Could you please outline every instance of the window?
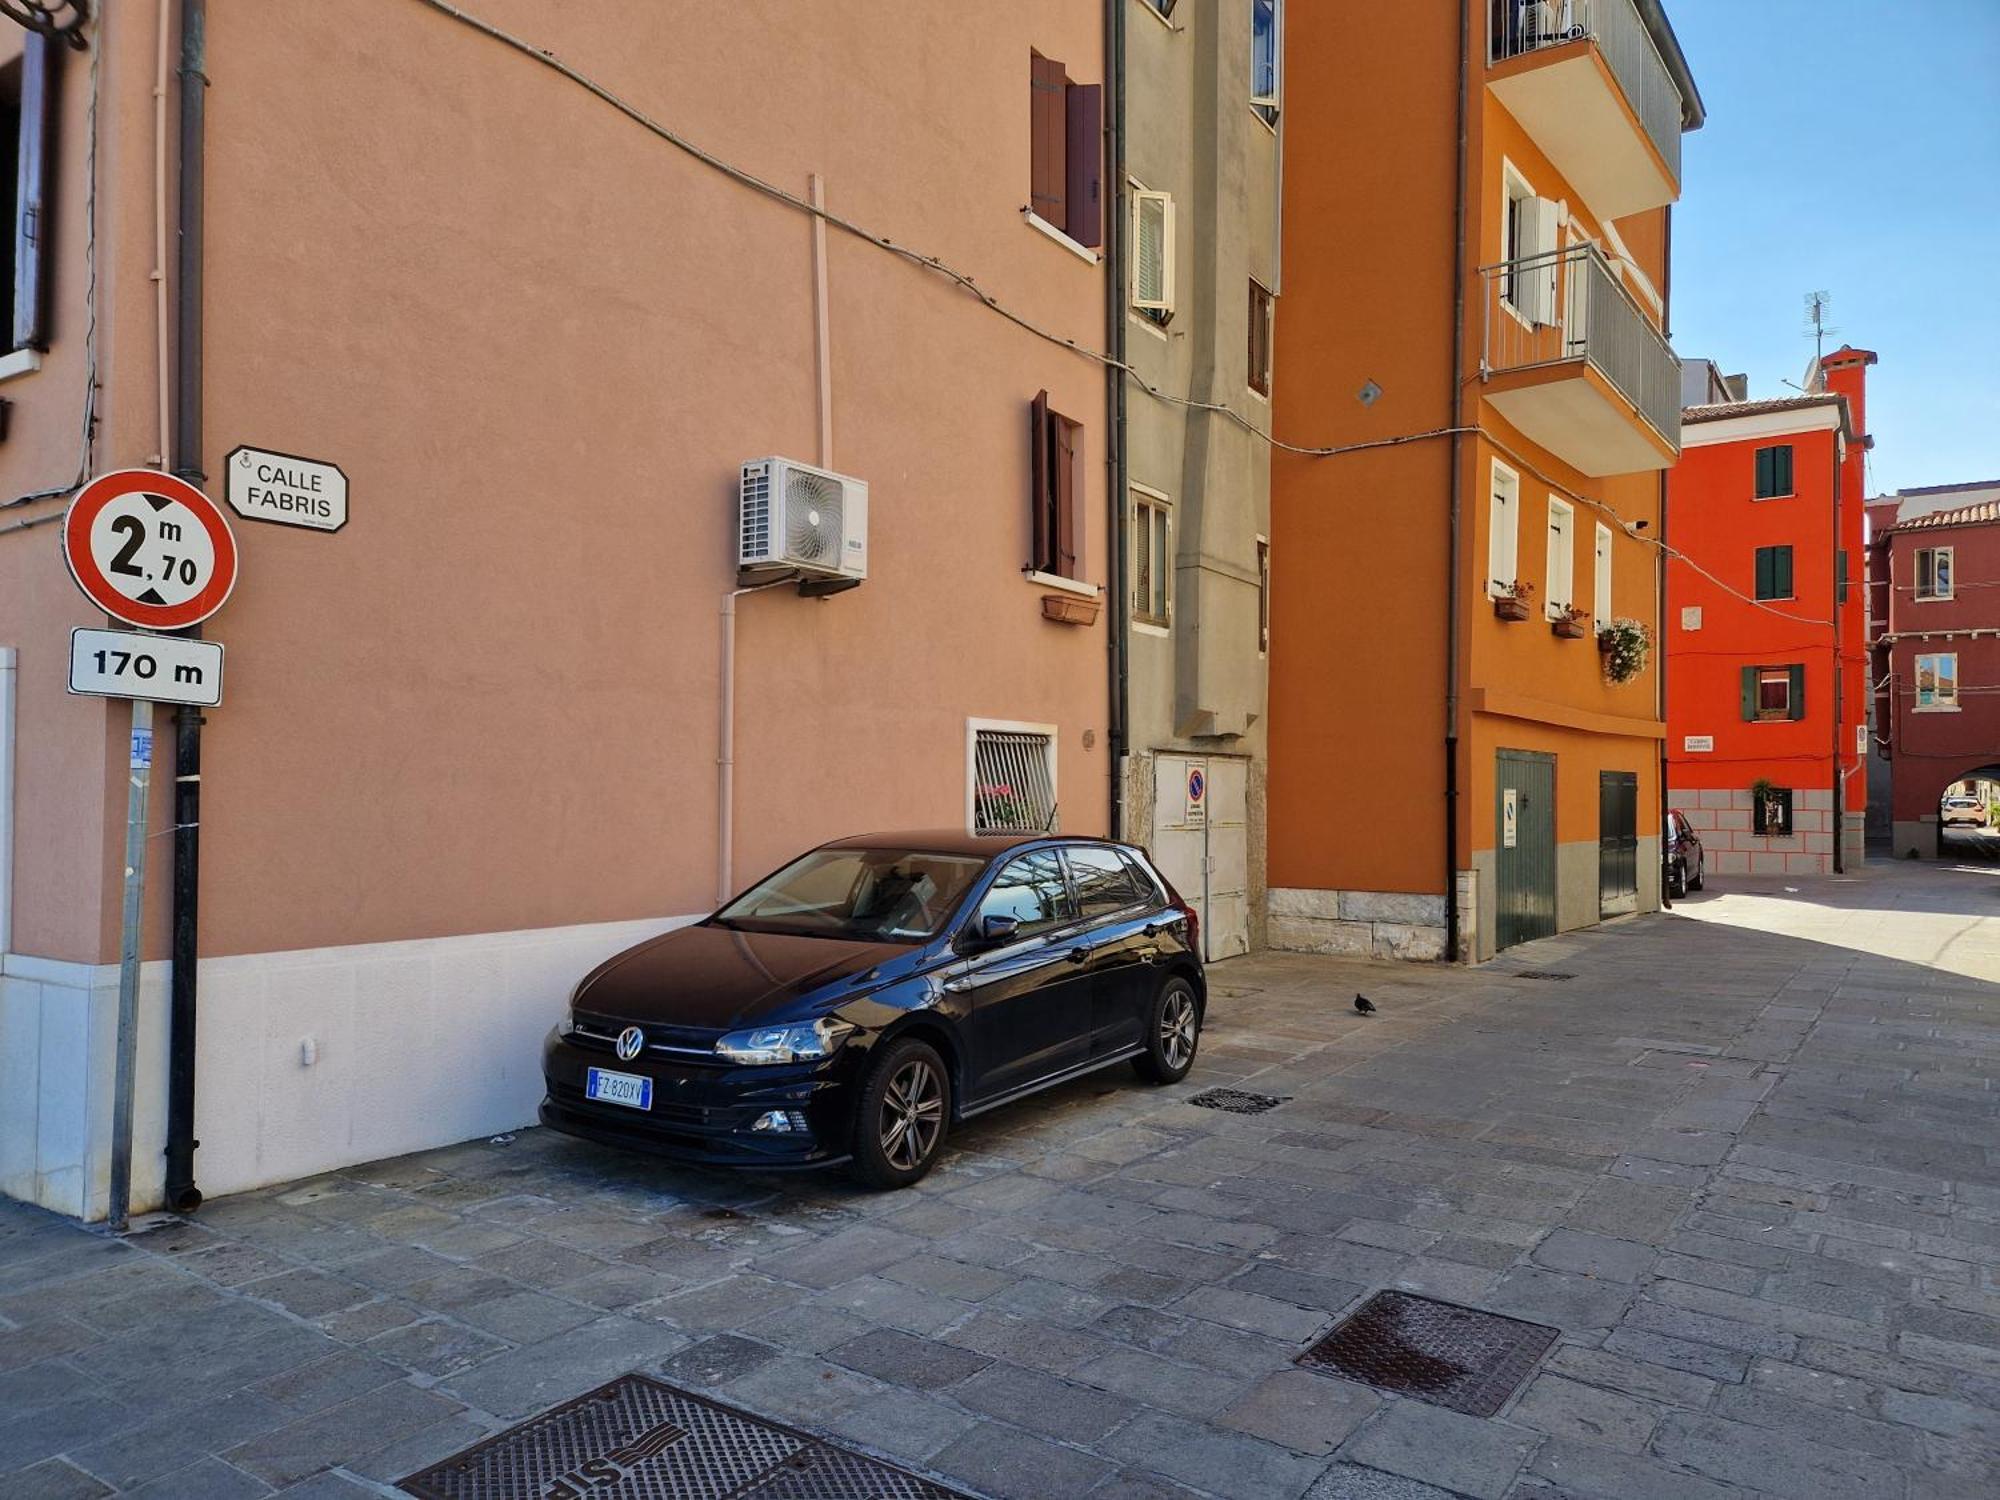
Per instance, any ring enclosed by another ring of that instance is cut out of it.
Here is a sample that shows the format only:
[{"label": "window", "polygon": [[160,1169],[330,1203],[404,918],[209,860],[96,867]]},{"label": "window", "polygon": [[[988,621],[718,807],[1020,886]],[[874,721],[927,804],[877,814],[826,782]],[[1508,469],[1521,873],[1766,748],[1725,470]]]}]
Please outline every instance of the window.
[{"label": "window", "polygon": [[1843,605],[1848,601],[1850,589],[1850,555],[1847,549],[1838,549],[1836,556],[1836,602]]},{"label": "window", "polygon": [[1915,598],[1919,600],[1945,600],[1954,597],[1954,573],[1955,549],[1951,547],[1917,549],[1916,555],[1916,575]]},{"label": "window", "polygon": [[1755,597],[1759,600],[1794,599],[1793,562],[1793,549],[1790,545],[1759,547],[1755,552]]},{"label": "window", "polygon": [[1057,815],[1054,727],[974,721],[971,726],[971,802],[969,823],[974,832],[1008,832],[1054,829]]},{"label": "window", "polygon": [[1272,357],[1274,304],[1272,294],[1253,279],[1249,282],[1248,385],[1253,392],[1266,397],[1270,396],[1272,381]]},{"label": "window", "polygon": [[716,915],[718,924],[754,931],[872,941],[914,941],[937,933],[984,869],[984,859],[971,856],[937,854],[887,848],[817,849],[751,888]]},{"label": "window", "polygon": [[1080,578],[1082,525],[1080,500],[1083,488],[1083,426],[1049,408],[1047,391],[1038,394],[1031,406],[1031,570],[1065,578]]},{"label": "window", "polygon": [[1133,524],[1131,555],[1133,571],[1132,612],[1135,619],[1162,627],[1171,623],[1173,565],[1171,509],[1163,496],[1134,487],[1132,508]]},{"label": "window", "polygon": [[48,348],[49,263],[47,253],[53,209],[51,198],[57,72],[67,45],[31,31],[23,39],[21,57],[0,70],[0,163],[13,163],[11,228],[0,233],[0,338],[7,339],[6,351]]},{"label": "window", "polygon": [[1509,591],[1518,578],[1519,502],[1519,478],[1514,471],[1494,460],[1491,467],[1489,526],[1489,550],[1487,592],[1496,596]]},{"label": "window", "polygon": [[1078,245],[1094,249],[1102,243],[1101,174],[1103,117],[1101,85],[1078,85],[1069,80],[1061,63],[1031,52],[1031,212]]},{"label": "window", "polygon": [[1073,918],[1073,911],[1060,858],[1055,850],[1042,850],[1016,858],[1003,867],[979,904],[978,916],[981,921],[988,916],[1012,916],[1019,924],[1019,934],[1027,935],[1052,928]]},{"label": "window", "polygon": [[1126,863],[1115,850],[1101,847],[1071,847],[1064,851],[1072,882],[1078,914],[1085,919],[1100,918],[1142,903],[1146,898]]},{"label": "window", "polygon": [[1510,164],[1503,162],[1502,276],[1500,293],[1505,307],[1536,326],[1555,322],[1555,289],[1558,264],[1552,253],[1557,249],[1557,206],[1553,201],[1536,196],[1532,187]]},{"label": "window", "polygon": [[1270,641],[1270,586],[1271,582],[1270,545],[1269,540],[1261,536],[1256,539],[1258,579],[1258,613],[1259,655],[1268,655]]},{"label": "window", "polygon": [[1282,52],[1280,0],[1252,0],[1251,104],[1256,113],[1268,124],[1275,127],[1279,112]]},{"label": "window", "polygon": [[1174,204],[1170,194],[1135,188],[1132,197],[1133,284],[1132,306],[1163,326],[1171,317],[1174,309],[1175,273]]},{"label": "window", "polygon": [[1573,507],[1552,495],[1548,502],[1546,609],[1550,618],[1556,618],[1573,604],[1574,568]]},{"label": "window", "polygon": [[1804,666],[1796,664],[1778,666],[1746,667],[1741,669],[1741,718],[1746,721],[1778,721],[1803,719],[1805,715]]},{"label": "window", "polygon": [[1755,498],[1760,499],[1791,496],[1793,492],[1793,445],[1783,444],[1756,449],[1754,460],[1755,480]]},{"label": "window", "polygon": [[1764,787],[1753,798],[1753,832],[1759,835],[1777,837],[1789,836],[1794,830],[1793,807],[1793,790],[1785,788]]},{"label": "window", "polygon": [[1594,602],[1596,623],[1601,628],[1611,621],[1613,608],[1612,585],[1612,564],[1613,534],[1610,528],[1599,522],[1595,527],[1594,572]]},{"label": "window", "polygon": [[1918,655],[1915,659],[1915,681],[1916,707],[1920,709],[1957,708],[1957,670],[1955,653]]}]

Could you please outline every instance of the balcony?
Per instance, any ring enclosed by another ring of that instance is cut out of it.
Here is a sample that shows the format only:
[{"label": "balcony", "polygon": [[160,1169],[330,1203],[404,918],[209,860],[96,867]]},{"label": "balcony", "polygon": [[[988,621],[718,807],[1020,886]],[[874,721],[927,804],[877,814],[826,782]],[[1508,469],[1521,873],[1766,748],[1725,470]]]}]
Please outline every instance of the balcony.
[{"label": "balcony", "polygon": [[1680,361],[1594,245],[1579,246],[1482,268],[1484,318],[1481,373],[1485,398],[1524,435],[1591,477],[1666,469],[1677,460],[1680,448]]},{"label": "balcony", "polygon": [[1668,205],[1679,196],[1685,100],[1633,0],[1496,0],[1493,18],[1489,84],[1499,99],[1601,221]]}]

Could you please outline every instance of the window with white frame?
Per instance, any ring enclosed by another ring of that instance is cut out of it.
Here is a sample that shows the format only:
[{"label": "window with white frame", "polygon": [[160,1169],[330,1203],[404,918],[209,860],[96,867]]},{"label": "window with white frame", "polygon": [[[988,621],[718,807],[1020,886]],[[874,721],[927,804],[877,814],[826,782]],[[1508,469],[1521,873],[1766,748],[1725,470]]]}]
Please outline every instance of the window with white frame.
[{"label": "window with white frame", "polygon": [[1552,495],[1548,503],[1547,544],[1546,607],[1548,615],[1552,620],[1567,611],[1574,603],[1574,511],[1571,505]]},{"label": "window with white frame", "polygon": [[1162,326],[1171,318],[1174,308],[1175,278],[1175,223],[1173,199],[1169,193],[1147,190],[1134,183],[1131,202],[1133,257],[1132,307]]},{"label": "window with white frame", "polygon": [[1612,559],[1614,537],[1611,528],[1600,522],[1595,527],[1594,568],[1594,596],[1595,624],[1601,629],[1609,624],[1613,618]]},{"label": "window with white frame", "polygon": [[1504,305],[1530,324],[1547,325],[1554,321],[1557,266],[1552,254],[1558,247],[1557,205],[1551,200],[1538,197],[1526,179],[1508,163],[1503,162],[1502,276],[1501,295]]},{"label": "window with white frame", "polygon": [[1915,598],[1919,600],[1947,600],[1954,597],[1954,547],[1917,549],[1915,556],[1916,570]]},{"label": "window with white frame", "polygon": [[1055,726],[1001,721],[973,720],[968,724],[968,826],[975,832],[1005,833],[1056,829],[1057,825]]},{"label": "window with white frame", "polygon": [[1496,460],[1491,463],[1487,594],[1494,596],[1510,593],[1518,579],[1519,501],[1520,489],[1519,478],[1516,472]]},{"label": "window with white frame", "polygon": [[1173,580],[1172,524],[1170,501],[1158,492],[1134,485],[1132,489],[1132,533],[1130,553],[1132,572],[1132,613],[1135,620],[1163,627],[1171,623]]},{"label": "window with white frame", "polygon": [[1956,653],[1919,654],[1915,659],[1915,689],[1916,707],[1920,709],[1957,708],[1957,664]]},{"label": "window with white frame", "polygon": [[1282,66],[1282,0],[1252,0],[1252,107],[1265,122],[1275,128],[1279,112]]}]

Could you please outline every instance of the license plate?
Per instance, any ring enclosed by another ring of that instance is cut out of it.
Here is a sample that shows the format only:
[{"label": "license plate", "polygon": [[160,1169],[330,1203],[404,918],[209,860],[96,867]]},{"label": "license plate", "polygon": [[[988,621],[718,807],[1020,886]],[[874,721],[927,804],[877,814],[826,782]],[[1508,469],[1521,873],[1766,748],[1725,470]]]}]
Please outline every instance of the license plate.
[{"label": "license plate", "polygon": [[593,1101],[611,1103],[642,1110],[650,1110],[652,1087],[652,1079],[645,1077],[591,1067],[587,1073],[586,1098]]}]

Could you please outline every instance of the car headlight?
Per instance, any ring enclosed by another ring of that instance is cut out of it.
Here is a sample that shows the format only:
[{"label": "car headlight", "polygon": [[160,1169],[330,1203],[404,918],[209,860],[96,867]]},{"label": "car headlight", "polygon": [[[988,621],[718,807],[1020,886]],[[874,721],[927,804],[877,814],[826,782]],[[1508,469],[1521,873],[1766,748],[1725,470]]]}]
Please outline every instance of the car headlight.
[{"label": "car headlight", "polygon": [[566,1038],[573,1034],[576,1028],[574,1010],[566,1006],[555,1027],[556,1036]]},{"label": "car headlight", "polygon": [[775,1027],[750,1029],[727,1034],[715,1043],[715,1051],[728,1061],[749,1065],[779,1064],[800,1061],[815,1061],[831,1055],[855,1028],[830,1017],[821,1017],[816,1020]]}]

